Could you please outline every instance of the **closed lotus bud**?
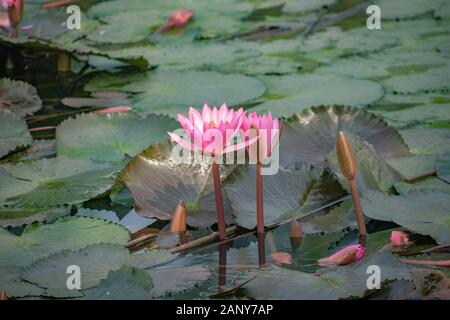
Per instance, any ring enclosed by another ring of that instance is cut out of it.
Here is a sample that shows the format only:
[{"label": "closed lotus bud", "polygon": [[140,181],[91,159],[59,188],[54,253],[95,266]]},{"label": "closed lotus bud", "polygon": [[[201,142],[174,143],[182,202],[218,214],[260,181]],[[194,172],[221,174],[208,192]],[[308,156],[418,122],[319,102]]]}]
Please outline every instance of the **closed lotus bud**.
[{"label": "closed lotus bud", "polygon": [[402,231],[392,231],[390,241],[392,246],[406,246],[410,244],[410,242],[409,235],[406,233]]},{"label": "closed lotus bud", "polygon": [[7,7],[8,12],[12,25],[16,25],[20,23],[22,19],[24,5],[23,0],[4,0],[1,2],[4,2],[3,6]]},{"label": "closed lotus bud", "polygon": [[289,253],[285,252],[272,252],[270,256],[272,260],[276,265],[280,265],[284,264],[289,265],[293,263],[292,257]]},{"label": "closed lotus bud", "polygon": [[365,247],[359,244],[354,244],[346,247],[342,249],[330,256],[325,258],[320,259],[317,261],[320,266],[335,265],[346,265],[359,260],[362,259],[366,251]]},{"label": "closed lotus bud", "polygon": [[184,202],[180,200],[177,206],[174,214],[172,220],[170,230],[172,232],[182,232],[186,231],[186,210]]},{"label": "closed lotus bud", "polygon": [[293,219],[290,226],[290,237],[293,238],[301,238],[303,235],[301,225],[296,219]]},{"label": "closed lotus bud", "polygon": [[6,294],[6,291],[4,289],[0,289],[0,300],[8,300],[8,298]]},{"label": "closed lotus bud", "polygon": [[348,141],[346,136],[344,132],[340,131],[338,136],[336,148],[339,165],[342,173],[347,179],[354,179],[356,172],[356,162],[354,153],[350,143]]}]

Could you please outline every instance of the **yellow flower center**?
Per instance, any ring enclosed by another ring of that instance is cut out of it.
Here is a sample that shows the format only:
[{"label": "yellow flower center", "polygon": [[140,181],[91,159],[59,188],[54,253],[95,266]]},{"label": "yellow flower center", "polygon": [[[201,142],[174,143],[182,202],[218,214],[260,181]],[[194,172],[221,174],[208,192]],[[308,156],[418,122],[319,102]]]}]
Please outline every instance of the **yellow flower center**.
[{"label": "yellow flower center", "polygon": [[217,126],[215,122],[214,121],[210,121],[209,123],[210,127],[215,128],[217,128]]}]

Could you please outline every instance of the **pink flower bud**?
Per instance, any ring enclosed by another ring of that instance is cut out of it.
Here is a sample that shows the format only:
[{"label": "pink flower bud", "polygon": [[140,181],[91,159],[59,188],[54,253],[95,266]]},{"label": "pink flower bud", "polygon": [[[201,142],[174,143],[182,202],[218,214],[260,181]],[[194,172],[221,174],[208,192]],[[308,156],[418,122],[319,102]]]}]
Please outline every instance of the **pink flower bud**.
[{"label": "pink flower bud", "polygon": [[361,260],[366,252],[366,248],[359,244],[354,244],[346,247],[342,249],[330,256],[325,258],[320,259],[317,261],[320,266],[335,265],[344,265]]},{"label": "pink flower bud", "polygon": [[408,234],[402,231],[392,231],[390,241],[392,246],[406,246],[410,244],[410,240]]}]

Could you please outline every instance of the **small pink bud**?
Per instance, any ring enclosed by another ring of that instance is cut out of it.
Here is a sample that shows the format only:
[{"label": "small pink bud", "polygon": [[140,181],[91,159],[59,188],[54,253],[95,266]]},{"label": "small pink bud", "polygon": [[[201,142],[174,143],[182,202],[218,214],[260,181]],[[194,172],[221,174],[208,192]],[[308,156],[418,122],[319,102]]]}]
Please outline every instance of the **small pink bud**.
[{"label": "small pink bud", "polygon": [[392,246],[406,246],[410,244],[410,240],[408,234],[402,231],[392,231],[390,240]]},{"label": "small pink bud", "polygon": [[105,114],[125,112],[128,112],[132,110],[132,108],[127,106],[117,106],[115,107],[107,108],[94,111],[94,113],[99,114]]},{"label": "small pink bud", "polygon": [[289,265],[293,263],[292,257],[289,253],[285,252],[273,252],[275,253],[271,253],[270,257],[276,265],[280,265],[285,264]]},{"label": "small pink bud", "polygon": [[366,252],[366,248],[359,244],[354,244],[346,247],[342,249],[330,256],[325,258],[320,259],[317,261],[320,266],[335,265],[344,265],[361,260]]},{"label": "small pink bud", "polygon": [[178,10],[174,11],[169,15],[168,20],[165,25],[161,27],[158,31],[159,32],[164,32],[168,30],[172,29],[176,27],[182,27],[189,23],[192,19],[194,15],[194,11],[189,9],[180,9],[182,10]]}]

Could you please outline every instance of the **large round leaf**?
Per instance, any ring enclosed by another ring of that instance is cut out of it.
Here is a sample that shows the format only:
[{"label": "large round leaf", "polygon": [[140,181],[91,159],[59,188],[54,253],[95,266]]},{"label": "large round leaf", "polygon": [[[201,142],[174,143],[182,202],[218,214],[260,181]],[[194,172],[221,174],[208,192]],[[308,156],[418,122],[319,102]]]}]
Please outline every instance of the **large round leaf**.
[{"label": "large round leaf", "polygon": [[238,74],[224,75],[216,72],[186,71],[165,71],[161,70],[138,75],[134,74],[132,78],[123,79],[123,75],[119,74],[113,75],[102,75],[92,80],[87,86],[87,90],[112,89],[140,93],[136,98],[137,102],[134,107],[146,113],[166,114],[172,116],[183,112],[190,106],[200,107],[205,103],[213,105],[220,105],[224,103],[231,105],[242,104],[260,96],[265,92],[266,88],[258,79]]},{"label": "large round leaf", "polygon": [[94,163],[90,161],[82,160],[78,160],[62,157],[42,159],[27,163],[20,163],[14,166],[6,165],[0,168],[0,202],[4,205],[14,206],[22,208],[45,208],[69,204],[74,204],[79,203],[99,195],[107,191],[113,184],[119,167],[106,163]]},{"label": "large round leaf", "polygon": [[94,244],[78,251],[64,250],[49,257],[37,261],[25,269],[22,273],[21,277],[26,281],[37,284],[39,287],[46,288],[46,294],[53,297],[71,297],[75,294],[80,295],[78,291],[68,289],[66,283],[68,275],[66,271],[69,266],[75,265],[79,267],[82,275],[81,282],[81,289],[86,289],[99,284],[100,280],[105,278],[110,270],[118,270],[127,261],[129,253],[127,249],[122,246],[110,244]]},{"label": "large round leaf", "polygon": [[104,116],[92,114],[82,114],[73,119],[64,121],[58,128],[56,132],[57,148],[58,155],[78,159],[105,161],[121,161],[127,156],[133,157],[145,148],[159,140],[160,141],[167,139],[167,131],[172,131],[177,128],[177,124],[173,119],[162,116],[151,115],[145,119],[140,119],[134,115],[130,114],[117,114]]},{"label": "large round leaf", "polygon": [[0,229],[0,266],[27,266],[39,259],[53,254],[65,249],[71,250],[83,248],[89,245],[103,242],[124,245],[128,242],[129,234],[125,228],[111,223],[107,221],[85,217],[69,217],[62,218],[51,224],[46,225],[40,224],[34,224],[27,226],[21,236],[13,235],[4,229]]},{"label": "large round leaf", "polygon": [[37,111],[42,107],[42,103],[37,93],[36,89],[32,86],[24,82],[20,81],[16,81],[5,78],[0,80],[0,109],[7,109],[22,116],[30,115]]},{"label": "large round leaf", "polygon": [[397,196],[391,196],[375,191],[369,191],[365,193],[362,202],[364,214],[371,218],[386,221],[392,221],[404,227],[424,235],[429,235],[435,239],[438,243],[446,243],[450,242],[450,212],[448,209],[450,206],[450,199],[448,193],[437,192],[430,190],[425,190],[421,191],[413,191]]},{"label": "large round leaf", "polygon": [[385,159],[395,157],[404,156],[409,154],[408,148],[402,138],[396,130],[390,127],[380,118],[362,109],[345,106],[321,106],[309,109],[297,114],[292,117],[285,123],[283,132],[280,143],[280,161],[282,165],[288,166],[302,161],[314,163],[322,162],[329,153],[335,150],[336,139],[339,131],[344,131],[356,136],[372,145],[377,155]]},{"label": "large round leaf", "polygon": [[292,74],[294,75],[276,76],[267,76],[261,78],[269,89],[265,102],[251,109],[261,113],[270,111],[276,116],[288,117],[309,107],[325,104],[340,104],[356,106],[366,105],[372,103],[382,97],[383,93],[383,89],[379,84],[366,80],[359,80],[347,77],[332,75],[306,75]]},{"label": "large round leaf", "polygon": [[[315,177],[310,168],[305,166],[302,170],[288,169],[279,168],[278,174],[263,176],[264,184],[264,222],[266,226],[270,225],[293,216],[300,217],[306,216],[309,212],[331,203],[346,194],[337,181],[328,173],[324,173],[321,177]],[[238,225],[250,229],[256,227],[256,170],[254,165],[237,169],[227,181],[224,186],[232,207]]]},{"label": "large round leaf", "polygon": [[[131,192],[134,198],[137,212],[144,216],[167,220],[171,219],[179,201],[184,200],[187,210],[187,223],[192,226],[210,226],[216,222],[216,213],[215,200],[211,167],[211,162],[206,159],[197,164],[189,163],[177,163],[172,154],[172,145],[168,143],[157,143],[148,148],[132,159],[118,177]],[[227,222],[231,223],[231,211],[226,197],[224,201]],[[222,174],[227,173],[222,170]]]},{"label": "large round leaf", "polygon": [[123,266],[122,268],[116,271],[110,271],[106,279],[101,280],[100,284],[96,287],[88,289],[83,291],[84,298],[90,300],[126,300],[151,299],[151,291],[154,286],[150,275],[144,271],[135,267]]},{"label": "large round leaf", "polygon": [[17,115],[8,111],[4,111],[0,110],[0,158],[4,156],[10,152],[16,150],[18,147],[27,146],[32,143],[32,138],[28,130],[26,122]]},{"label": "large round leaf", "polygon": [[393,1],[387,0],[378,0],[374,2],[380,7],[382,14],[382,19],[390,19],[407,18],[411,18],[428,12],[432,12],[440,6],[444,2],[441,0],[430,0],[426,1],[418,0],[397,0]]},{"label": "large round leaf", "polygon": [[408,269],[404,266],[389,252],[384,252],[373,256],[351,265],[332,268],[319,273],[318,275],[285,269],[280,267],[273,266],[269,269],[265,269],[249,272],[245,278],[257,277],[244,286],[250,292],[251,296],[258,299],[321,299],[325,300],[363,296],[367,288],[366,284],[367,276],[366,270],[369,265],[379,265],[382,271],[380,281],[389,280],[409,278]]},{"label": "large round leaf", "polygon": [[48,223],[52,222],[58,218],[70,214],[70,209],[66,208],[35,209],[35,208],[28,209],[26,208],[9,208],[0,208],[0,226],[5,227],[18,227],[26,224],[30,224],[34,222],[44,222]]}]

